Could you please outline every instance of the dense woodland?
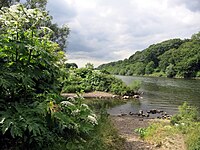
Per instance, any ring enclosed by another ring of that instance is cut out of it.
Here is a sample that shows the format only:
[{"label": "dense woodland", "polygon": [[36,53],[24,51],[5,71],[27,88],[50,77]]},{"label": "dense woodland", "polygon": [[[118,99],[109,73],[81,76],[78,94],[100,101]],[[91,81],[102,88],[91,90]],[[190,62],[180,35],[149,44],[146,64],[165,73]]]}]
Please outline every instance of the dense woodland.
[{"label": "dense woodland", "polygon": [[157,76],[178,77],[182,77],[186,78],[191,77],[200,77],[200,31],[199,33],[192,35],[191,39],[183,39],[185,40],[177,39],[172,39],[156,44],[150,46],[142,51],[138,51],[127,59],[109,63],[108,64],[104,64],[98,67],[98,69],[104,69],[112,74],[125,75],[152,75]]}]

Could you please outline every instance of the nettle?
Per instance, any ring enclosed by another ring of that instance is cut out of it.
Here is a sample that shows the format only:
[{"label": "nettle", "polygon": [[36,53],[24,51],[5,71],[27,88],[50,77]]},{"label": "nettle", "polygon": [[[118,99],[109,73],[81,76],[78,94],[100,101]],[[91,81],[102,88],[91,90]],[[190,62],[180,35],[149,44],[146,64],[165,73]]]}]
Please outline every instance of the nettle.
[{"label": "nettle", "polygon": [[[27,9],[22,6],[24,5],[17,4],[19,5],[14,5],[9,8],[2,8],[0,12],[0,93],[0,135],[1,139],[0,144],[1,148],[8,149],[15,147],[22,149],[36,148],[37,149],[43,148],[53,144],[56,138],[60,139],[61,138],[66,139],[66,137],[73,133],[77,135],[84,133],[88,133],[96,123],[90,118],[96,119],[92,114],[91,109],[85,109],[81,103],[74,102],[66,106],[59,94],[60,94],[63,79],[65,75],[64,63],[65,61],[64,54],[59,47],[57,43],[51,41],[50,39],[53,33],[46,25],[51,21],[51,18],[47,12],[36,9]],[[75,101],[79,101],[80,97]],[[76,113],[80,115],[75,115]]]}]

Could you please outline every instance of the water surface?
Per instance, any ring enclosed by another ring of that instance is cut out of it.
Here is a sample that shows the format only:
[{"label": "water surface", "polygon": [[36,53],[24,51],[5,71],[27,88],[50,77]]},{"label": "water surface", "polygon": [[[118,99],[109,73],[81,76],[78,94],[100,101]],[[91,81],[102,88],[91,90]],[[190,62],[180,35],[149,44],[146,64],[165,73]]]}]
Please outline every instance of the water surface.
[{"label": "water surface", "polygon": [[141,81],[141,87],[140,91],[144,92],[144,94],[140,95],[143,97],[138,101],[132,101],[127,103],[123,105],[117,106],[113,108],[108,110],[108,113],[115,115],[120,113],[139,112],[137,111],[142,110],[146,111],[152,109],[157,109],[165,111],[169,114],[173,114],[177,112],[178,111],[178,107],[180,104],[181,106],[184,101],[186,101],[190,104],[198,107],[200,112],[200,80],[190,79],[175,79],[156,77],[147,77],[127,76],[116,76],[119,78],[123,80],[126,84],[130,84],[133,80],[137,80]]}]

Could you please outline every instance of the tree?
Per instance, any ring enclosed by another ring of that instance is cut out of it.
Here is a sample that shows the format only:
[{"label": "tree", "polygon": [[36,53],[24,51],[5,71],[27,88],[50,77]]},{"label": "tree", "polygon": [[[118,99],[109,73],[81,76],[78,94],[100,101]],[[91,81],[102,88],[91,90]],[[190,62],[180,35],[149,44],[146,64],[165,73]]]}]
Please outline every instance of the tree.
[{"label": "tree", "polygon": [[[52,35],[51,36],[51,40],[59,44],[59,47],[64,51],[65,51],[67,38],[69,34],[69,30],[68,26],[64,25],[61,27],[57,26],[59,25],[55,23],[52,23],[52,21],[48,21],[48,24],[46,21],[46,26],[50,28],[53,32],[54,31]],[[37,8],[43,11],[47,10],[46,9],[47,0],[25,0],[27,1],[22,4],[28,9],[32,9]],[[0,7],[0,8],[5,7],[9,7],[14,4],[18,2],[22,2],[19,0],[1,0]],[[51,18],[52,20],[52,17]]]},{"label": "tree", "polygon": [[87,63],[85,66],[85,68],[89,69],[94,70],[94,65],[90,63]]},{"label": "tree", "polygon": [[167,77],[171,78],[175,76],[176,74],[174,67],[173,63],[172,65],[171,63],[166,69],[166,73]]},{"label": "tree", "polygon": [[0,0],[0,9],[3,7],[9,7],[14,4],[20,1],[21,0]]},{"label": "tree", "polygon": [[78,65],[75,63],[66,63],[66,68],[78,68]]},{"label": "tree", "polygon": [[47,0],[26,0],[26,2],[24,4],[26,8],[31,9],[36,8],[40,8],[42,10],[46,10],[46,8]]},{"label": "tree", "polygon": [[152,61],[148,63],[145,69],[145,73],[148,74],[149,74],[153,73],[155,65],[153,61]]}]

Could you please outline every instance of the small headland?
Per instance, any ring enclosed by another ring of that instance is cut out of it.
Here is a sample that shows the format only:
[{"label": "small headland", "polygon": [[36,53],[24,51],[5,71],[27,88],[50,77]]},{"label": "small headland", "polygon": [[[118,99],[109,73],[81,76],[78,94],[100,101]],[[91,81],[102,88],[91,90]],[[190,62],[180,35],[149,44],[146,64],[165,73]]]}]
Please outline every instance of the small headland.
[{"label": "small headland", "polygon": [[[140,97],[140,95],[138,94],[132,96],[128,96],[126,95],[122,96],[106,92],[96,91],[92,91],[94,92],[83,93],[80,95],[84,98],[89,98],[104,99],[131,99],[136,98],[136,99]],[[75,97],[78,95],[75,93],[62,93],[61,95],[65,97]]]}]

